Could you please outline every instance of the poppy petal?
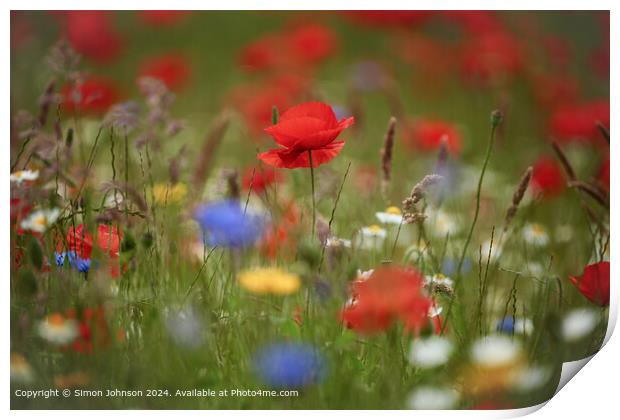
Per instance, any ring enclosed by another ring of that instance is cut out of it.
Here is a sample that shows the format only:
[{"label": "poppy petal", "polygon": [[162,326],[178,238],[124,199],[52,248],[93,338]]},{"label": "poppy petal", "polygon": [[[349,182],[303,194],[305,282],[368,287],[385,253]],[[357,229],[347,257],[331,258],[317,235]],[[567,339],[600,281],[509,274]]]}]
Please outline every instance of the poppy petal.
[{"label": "poppy petal", "polygon": [[333,127],[337,125],[337,120],[334,111],[329,105],[319,102],[308,102],[300,104],[289,109],[280,116],[280,121],[284,121],[304,117],[312,117],[326,122],[328,127]]}]

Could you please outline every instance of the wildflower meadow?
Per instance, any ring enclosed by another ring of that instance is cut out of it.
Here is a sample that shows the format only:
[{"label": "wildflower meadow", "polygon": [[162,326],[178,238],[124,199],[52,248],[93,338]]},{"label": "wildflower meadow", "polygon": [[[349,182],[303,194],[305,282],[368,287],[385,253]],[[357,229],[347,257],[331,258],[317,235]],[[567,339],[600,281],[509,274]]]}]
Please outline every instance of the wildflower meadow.
[{"label": "wildflower meadow", "polygon": [[11,11],[10,42],[10,358],[11,409],[516,409],[540,404],[554,396],[564,362],[582,359],[599,351],[607,331],[610,297],[610,13],[605,11],[82,11]]}]

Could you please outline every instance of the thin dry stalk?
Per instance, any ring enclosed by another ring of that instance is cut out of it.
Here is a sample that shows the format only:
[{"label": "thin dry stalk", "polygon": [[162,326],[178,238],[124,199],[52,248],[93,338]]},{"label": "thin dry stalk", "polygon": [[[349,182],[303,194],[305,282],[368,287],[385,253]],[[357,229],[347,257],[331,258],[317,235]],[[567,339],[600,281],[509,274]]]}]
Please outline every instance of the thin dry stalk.
[{"label": "thin dry stalk", "polygon": [[382,185],[382,190],[385,194],[391,180],[392,162],[394,143],[396,122],[396,118],[392,116],[389,121],[387,130],[385,136],[383,146],[380,153],[381,157],[381,164],[383,176]]},{"label": "thin dry stalk", "polygon": [[202,147],[198,161],[194,170],[192,182],[195,187],[202,187],[206,181],[215,154],[222,140],[230,122],[230,116],[226,113],[222,113],[216,120],[206,137]]},{"label": "thin dry stalk", "polygon": [[523,175],[513,196],[511,205],[507,210],[504,222],[504,230],[505,232],[508,228],[517,211],[519,205],[523,198],[526,191],[528,187],[533,174],[533,168],[529,166]]}]

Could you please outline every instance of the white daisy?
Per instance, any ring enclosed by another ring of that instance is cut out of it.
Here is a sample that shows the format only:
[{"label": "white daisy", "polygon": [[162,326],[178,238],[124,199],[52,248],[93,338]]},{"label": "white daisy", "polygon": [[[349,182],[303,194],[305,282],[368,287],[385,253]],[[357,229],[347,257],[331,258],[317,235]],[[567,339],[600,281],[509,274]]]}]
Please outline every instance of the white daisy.
[{"label": "white daisy", "polygon": [[578,341],[589,335],[595,328],[598,324],[599,320],[599,316],[597,312],[591,309],[585,308],[579,308],[571,310],[564,318],[562,324],[562,334],[565,341],[570,342]]},{"label": "white daisy", "polygon": [[491,247],[490,259],[488,260],[492,263],[498,259],[501,255],[503,250],[502,246],[495,238],[492,244],[492,249],[491,246],[491,240],[489,239],[482,243],[481,247],[482,249],[482,259],[485,264],[489,255],[489,250]]},{"label": "white daisy", "polygon": [[453,351],[453,346],[448,338],[437,336],[431,336],[424,339],[417,339],[412,342],[412,344],[409,355],[409,360],[411,364],[421,368],[432,368],[440,366],[447,363]]},{"label": "white daisy", "polygon": [[535,223],[531,223],[524,226],[522,232],[524,240],[529,244],[539,247],[543,247],[549,244],[549,236],[545,228],[540,224]]},{"label": "white daisy", "polygon": [[490,335],[480,339],[473,344],[471,348],[471,357],[473,362],[478,365],[487,368],[491,368],[509,365],[515,362],[521,356],[521,346],[519,342],[505,335]]},{"label": "white daisy", "polygon": [[25,181],[33,181],[37,179],[39,175],[39,171],[37,170],[33,171],[29,170],[24,170],[15,172],[10,175],[10,182],[14,182],[18,185],[21,185]]},{"label": "white daisy", "polygon": [[541,387],[551,378],[551,371],[548,367],[532,366],[520,370],[516,375],[514,384],[516,389],[522,392],[529,392]]},{"label": "white daisy", "polygon": [[433,212],[432,210],[428,212],[433,215],[430,220],[430,224],[432,227],[431,232],[437,237],[444,238],[448,235],[453,236],[461,229],[461,225],[455,217],[441,210]]},{"label": "white daisy", "polygon": [[434,410],[453,409],[457,404],[459,400],[459,394],[454,390],[450,388],[436,387],[419,387],[409,396],[408,405],[411,409],[422,410]]},{"label": "white daisy", "polygon": [[387,235],[386,230],[377,225],[371,225],[371,226],[360,228],[360,235],[358,235],[358,246],[363,249],[374,249],[382,247],[384,242]]},{"label": "white daisy", "polygon": [[403,220],[402,212],[398,207],[392,206],[387,208],[384,212],[379,212],[375,213],[376,216],[380,223],[385,224],[391,224],[400,225]]},{"label": "white daisy", "polygon": [[58,313],[55,313],[48,316],[38,324],[38,332],[41,337],[54,344],[61,345],[67,344],[73,341],[78,335],[78,324],[75,320],[66,318],[62,315]]},{"label": "white daisy", "polygon": [[565,243],[571,240],[573,236],[574,232],[573,227],[567,224],[563,224],[556,227],[555,232],[555,239],[559,242]]},{"label": "white daisy", "polygon": [[363,280],[363,281],[367,280],[371,277],[374,272],[374,269],[364,270],[366,271],[358,269],[357,272],[357,276],[356,280]]},{"label": "white daisy", "polygon": [[433,304],[429,309],[427,314],[429,318],[434,318],[440,315],[443,311],[443,307],[439,306]]},{"label": "white daisy", "polygon": [[30,365],[24,357],[20,354],[15,353],[11,353],[10,360],[10,381],[13,382],[23,383],[24,384],[32,382],[34,378],[34,374],[32,369]]},{"label": "white daisy", "polygon": [[22,220],[21,225],[21,229],[42,233],[46,231],[58,218],[60,214],[60,210],[55,208],[51,209],[40,210],[30,213],[26,218]]}]

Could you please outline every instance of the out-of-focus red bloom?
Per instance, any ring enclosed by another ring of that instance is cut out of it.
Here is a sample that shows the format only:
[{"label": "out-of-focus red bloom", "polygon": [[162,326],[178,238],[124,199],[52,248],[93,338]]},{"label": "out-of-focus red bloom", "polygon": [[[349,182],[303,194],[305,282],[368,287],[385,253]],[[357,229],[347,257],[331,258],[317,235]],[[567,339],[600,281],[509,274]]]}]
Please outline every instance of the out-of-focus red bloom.
[{"label": "out-of-focus red bloom", "polygon": [[555,110],[550,117],[549,125],[550,133],[555,139],[566,142],[571,141],[581,141],[600,142],[600,133],[595,123],[598,121],[608,127],[610,126],[610,105],[609,100],[596,100],[594,101],[586,102],[563,106]]},{"label": "out-of-focus red bloom", "polygon": [[273,224],[266,232],[261,241],[259,249],[262,255],[271,260],[275,260],[279,257],[289,260],[295,257],[296,239],[292,232],[298,225],[300,219],[299,210],[293,201],[282,204],[282,212],[278,224]]},{"label": "out-of-focus red bloom", "polygon": [[570,280],[587,299],[596,304],[602,306],[608,306],[610,299],[610,263],[605,261],[586,266],[582,275],[580,276],[569,276]]},{"label": "out-of-focus red bloom", "polygon": [[190,13],[189,11],[173,10],[145,10],[137,12],[139,15],[142,21],[146,24],[154,26],[172,26],[182,22]]},{"label": "out-of-focus red bloom", "polygon": [[542,194],[543,197],[548,198],[554,197],[560,194],[565,190],[566,184],[564,176],[561,168],[554,158],[543,156],[537,160],[533,167],[532,187],[535,194]]},{"label": "out-of-focus red bloom", "polygon": [[454,124],[441,120],[424,118],[420,118],[413,121],[405,127],[403,138],[406,144],[411,147],[426,151],[434,151],[439,149],[443,138],[447,143],[448,151],[453,154],[459,154],[462,147],[462,138],[460,132]]},{"label": "out-of-focus red bloom", "polygon": [[547,74],[543,74],[532,77],[534,94],[538,102],[544,107],[555,108],[569,103],[573,103],[579,96],[579,86],[577,80],[569,75]]},{"label": "out-of-focus red bloom", "polygon": [[463,31],[465,35],[472,35],[476,36],[488,34],[494,34],[503,32],[505,29],[504,25],[497,16],[496,12],[492,11],[478,11],[474,10],[466,11],[455,11],[444,11],[439,13],[448,21],[456,24]]},{"label": "out-of-focus red bloom", "polygon": [[152,57],[147,59],[141,64],[139,72],[139,77],[151,77],[161,80],[171,91],[179,91],[187,85],[191,76],[191,69],[186,57],[181,54],[175,53],[171,53]]},{"label": "out-of-focus red bloom", "polygon": [[572,53],[569,44],[566,40],[553,35],[547,34],[542,40],[542,45],[545,51],[550,64],[559,69],[566,69],[572,57]]},{"label": "out-of-focus red bloom", "polygon": [[453,60],[455,55],[449,46],[429,37],[419,36],[409,36],[404,39],[402,46],[402,56],[405,61],[413,67],[417,82],[416,89],[423,89],[426,91],[432,91],[442,87],[442,83],[451,70],[454,66]]},{"label": "out-of-focus red bloom", "polygon": [[609,155],[608,155],[601,166],[598,172],[598,180],[602,186],[604,186],[608,191],[610,187],[610,159]]},{"label": "out-of-focus red bloom", "polygon": [[320,24],[308,24],[295,27],[286,37],[287,43],[290,49],[290,53],[294,56],[298,64],[302,65],[309,65],[318,63],[333,55],[337,48],[337,40],[336,36],[332,30]]},{"label": "out-of-focus red bloom", "polygon": [[10,198],[10,214],[11,222],[19,224],[19,221],[29,214],[32,206],[24,202],[24,200],[19,198]]},{"label": "out-of-focus red bloom", "polygon": [[92,249],[93,239],[92,234],[86,231],[83,224],[79,224],[77,227],[71,226],[69,229],[67,236],[67,244],[69,252],[75,252],[76,256],[82,259],[89,259],[92,253]]},{"label": "out-of-focus red bloom", "polygon": [[243,48],[238,58],[238,63],[243,70],[250,72],[270,70],[278,66],[281,54],[277,49],[277,47],[281,42],[278,36],[269,34],[250,43]]},{"label": "out-of-focus red bloom", "polygon": [[280,110],[289,108],[307,89],[307,82],[299,77],[286,75],[270,79],[258,85],[253,85],[241,86],[233,91],[231,97],[233,105],[241,112],[248,127],[253,135],[264,134],[263,129],[271,123],[272,119],[272,107],[275,106]]},{"label": "out-of-focus red bloom", "polygon": [[390,327],[393,323],[399,321],[403,323],[406,330],[418,333],[428,322],[428,312],[432,304],[431,299],[424,292],[422,275],[414,270],[397,267],[382,267],[375,270],[368,279],[354,282],[352,286],[352,299],[342,312],[341,316],[346,326],[360,333],[367,334],[383,331]]},{"label": "out-of-focus red bloom", "polygon": [[347,16],[359,23],[374,26],[391,28],[398,27],[413,27],[414,25],[423,23],[432,15],[432,11],[398,10],[360,10],[356,11],[352,11],[342,12]]},{"label": "out-of-focus red bloom", "polygon": [[120,96],[116,87],[109,80],[99,77],[92,77],[80,83],[64,85],[61,90],[62,100],[62,107],[64,111],[73,114],[93,116],[99,116],[105,113],[111,105],[117,102]]},{"label": "out-of-focus red bloom", "polygon": [[504,33],[492,33],[472,38],[464,44],[461,60],[461,70],[465,80],[474,84],[493,84],[508,81],[522,69],[523,65],[523,57],[520,45],[514,38]]},{"label": "out-of-focus red bloom", "polygon": [[278,124],[268,127],[264,130],[273,137],[276,142],[284,148],[275,149],[259,154],[257,157],[269,165],[282,168],[290,168],[310,167],[310,160],[309,153],[312,153],[312,166],[317,167],[329,161],[339,154],[344,145],[344,141],[335,141],[341,132],[354,123],[354,117],[345,118],[338,121],[332,109],[329,105],[319,102],[306,102],[293,107],[282,114]]},{"label": "out-of-focus red bloom", "polygon": [[19,11],[11,10],[10,15],[10,44],[12,49],[18,49],[33,39],[33,28],[31,23],[23,14],[23,12]]},{"label": "out-of-focus red bloom", "polygon": [[66,310],[67,318],[76,320],[79,324],[79,334],[70,347],[78,353],[90,353],[94,350],[95,346],[103,347],[109,344],[110,340],[110,334],[103,307],[99,306],[94,308],[89,307],[84,309],[79,313],[74,309]]},{"label": "out-of-focus red bloom", "polygon": [[281,172],[269,167],[261,167],[249,167],[244,172],[242,180],[242,186],[244,190],[251,190],[258,194],[262,193],[271,185],[282,181],[284,177]]},{"label": "out-of-focus red bloom", "polygon": [[122,233],[117,226],[101,224],[98,227],[97,246],[103,251],[108,253],[110,257],[119,257],[119,252],[120,244],[122,237]]},{"label": "out-of-focus red bloom", "polygon": [[86,10],[81,11],[69,11],[65,12],[66,31],[68,41],[77,52],[99,63],[107,63],[118,57],[121,49],[121,39],[112,26],[110,22],[110,12],[106,11]]},{"label": "out-of-focus red bloom", "polygon": [[239,65],[243,70],[251,72],[266,71],[285,71],[306,72],[334,54],[337,48],[337,38],[334,32],[326,26],[314,23],[295,25],[286,30],[267,34],[251,42],[241,50],[238,60]]}]

